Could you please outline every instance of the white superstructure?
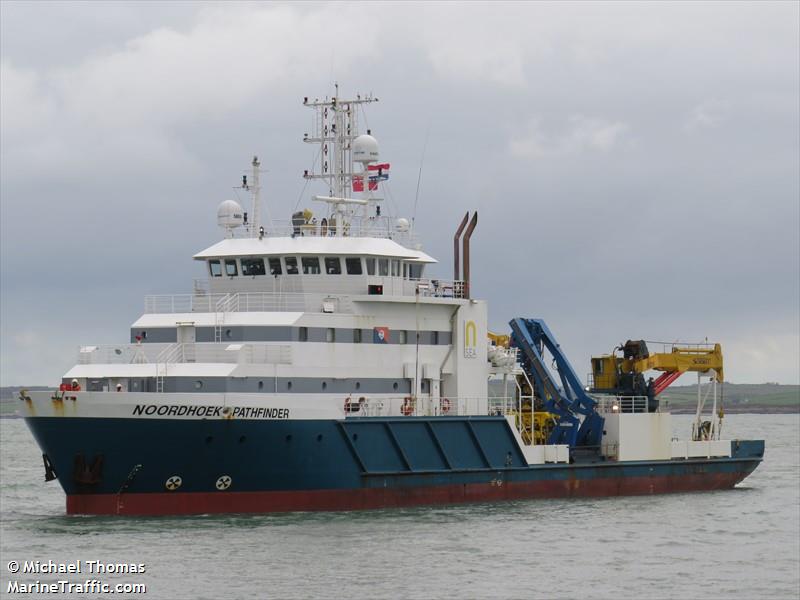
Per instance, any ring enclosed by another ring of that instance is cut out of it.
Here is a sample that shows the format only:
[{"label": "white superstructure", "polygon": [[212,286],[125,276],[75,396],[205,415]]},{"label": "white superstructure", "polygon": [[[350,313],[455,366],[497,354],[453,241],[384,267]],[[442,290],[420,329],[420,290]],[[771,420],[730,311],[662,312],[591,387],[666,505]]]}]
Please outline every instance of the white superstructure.
[{"label": "white superstructure", "polygon": [[285,220],[261,221],[259,160],[255,156],[240,186],[253,197],[249,213],[234,200],[222,201],[216,214],[224,239],[193,256],[205,265],[207,277],[195,281],[190,294],[147,296],[144,314],[131,325],[130,344],[106,347],[86,346],[80,349],[78,364],[65,375],[65,382],[77,379],[83,391],[114,391],[119,384],[128,393],[179,394],[260,394],[290,402],[318,398],[334,401],[344,413],[364,415],[439,414],[487,414],[487,378],[493,366],[487,360],[486,303],[469,298],[464,281],[429,278],[426,270],[438,262],[421,249],[409,220],[385,213],[379,184],[388,177],[389,163],[381,164],[378,143],[371,133],[359,133],[357,112],[365,104],[378,100],[369,96],[348,100],[337,97],[303,101],[314,110],[313,128],[303,139],[319,146],[314,168],[303,173],[308,183],[321,182],[327,187],[312,197],[312,210],[303,207]]}]

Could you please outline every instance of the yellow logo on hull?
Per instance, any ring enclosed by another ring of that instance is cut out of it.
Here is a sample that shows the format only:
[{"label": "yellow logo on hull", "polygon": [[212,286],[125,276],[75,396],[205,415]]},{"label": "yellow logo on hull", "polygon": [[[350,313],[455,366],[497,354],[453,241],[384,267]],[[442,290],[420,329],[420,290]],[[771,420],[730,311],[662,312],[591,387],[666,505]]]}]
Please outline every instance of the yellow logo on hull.
[{"label": "yellow logo on hull", "polygon": [[465,358],[473,358],[477,357],[477,327],[474,321],[470,320],[466,320],[464,328],[464,354]]}]

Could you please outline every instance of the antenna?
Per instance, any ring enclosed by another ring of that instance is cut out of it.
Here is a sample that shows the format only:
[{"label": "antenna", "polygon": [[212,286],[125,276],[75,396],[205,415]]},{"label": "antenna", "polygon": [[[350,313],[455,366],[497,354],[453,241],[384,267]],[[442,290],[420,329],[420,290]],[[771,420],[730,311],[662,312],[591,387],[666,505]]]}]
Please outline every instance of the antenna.
[{"label": "antenna", "polygon": [[430,130],[430,121],[426,130],[426,134],[423,146],[419,170],[418,174],[418,178],[415,197],[414,208],[412,214],[412,225],[414,224],[416,215],[419,196],[423,167]]}]

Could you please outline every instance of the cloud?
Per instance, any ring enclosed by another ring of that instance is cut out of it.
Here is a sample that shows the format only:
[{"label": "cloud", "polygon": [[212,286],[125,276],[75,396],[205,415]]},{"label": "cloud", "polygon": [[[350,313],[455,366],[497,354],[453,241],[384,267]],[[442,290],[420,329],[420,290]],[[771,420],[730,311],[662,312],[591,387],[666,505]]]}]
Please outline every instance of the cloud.
[{"label": "cloud", "polygon": [[730,103],[718,100],[707,100],[693,107],[685,122],[684,127],[689,132],[718,127],[727,119],[730,112]]},{"label": "cloud", "polygon": [[187,125],[233,113],[260,98],[264,109],[268,111],[274,91],[299,77],[326,82],[330,74],[331,62],[320,58],[319,48],[308,40],[345,38],[353,31],[360,31],[358,44],[344,44],[336,50],[336,63],[344,72],[365,53],[377,56],[376,35],[363,11],[352,5],[335,8],[331,5],[311,13],[279,5],[260,7],[229,5],[224,7],[212,6],[197,13],[194,24],[184,31],[162,27],[128,40],[121,48],[88,56],[77,65],[38,69],[16,67],[10,59],[3,59],[0,103],[2,107],[3,139],[8,167],[29,173],[40,168],[34,157],[58,157],[50,166],[51,173],[62,171],[74,176],[84,169],[112,169],[135,162],[150,169],[172,162],[172,167],[191,168],[195,152],[181,144],[175,132]]},{"label": "cloud", "polygon": [[[502,328],[515,315],[543,316],[552,324],[576,363],[624,337],[704,337],[723,342],[733,381],[797,381],[800,287],[799,186],[800,5],[796,3],[460,3],[148,3],[0,3],[0,160],[1,362],[3,383],[53,382],[71,365],[76,344],[119,343],[140,312],[142,294],[187,292],[198,267],[187,257],[218,240],[214,212],[256,153],[263,159],[265,211],[277,218],[288,216],[298,200],[314,209],[300,174],[313,160],[313,150],[299,140],[312,115],[298,104],[303,95],[329,95],[337,78],[345,93],[374,91],[382,100],[368,109],[369,122],[392,169],[390,206],[406,217],[413,211],[421,147],[430,128],[416,226],[427,251],[441,260],[436,275],[447,277],[454,222],[461,211],[479,209],[480,225],[473,239],[474,290],[490,302],[490,318]],[[37,359],[39,340],[47,340],[47,359]],[[769,351],[753,354],[749,341]]]},{"label": "cloud", "polygon": [[517,158],[534,159],[549,157],[565,157],[590,152],[607,153],[630,141],[630,126],[622,121],[612,121],[581,115],[573,115],[568,118],[565,128],[561,132],[548,133],[543,130],[540,119],[535,119],[529,122],[527,133],[522,137],[511,139],[509,147],[510,153]]}]

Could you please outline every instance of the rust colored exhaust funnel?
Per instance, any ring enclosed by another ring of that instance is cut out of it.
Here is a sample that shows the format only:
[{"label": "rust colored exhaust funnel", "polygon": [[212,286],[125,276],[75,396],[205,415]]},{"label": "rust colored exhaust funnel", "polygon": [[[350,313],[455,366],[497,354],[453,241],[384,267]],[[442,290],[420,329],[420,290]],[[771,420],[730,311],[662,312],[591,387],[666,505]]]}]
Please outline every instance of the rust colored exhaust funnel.
[{"label": "rust colored exhaust funnel", "polygon": [[461,222],[454,236],[454,274],[453,278],[455,282],[460,279],[460,271],[459,248],[460,237],[467,224],[469,216],[469,213],[467,212]]},{"label": "rust colored exhaust funnel", "polygon": [[478,215],[476,210],[463,238],[463,259],[464,263],[463,268],[464,292],[464,298],[470,298],[470,238],[477,224]]}]

